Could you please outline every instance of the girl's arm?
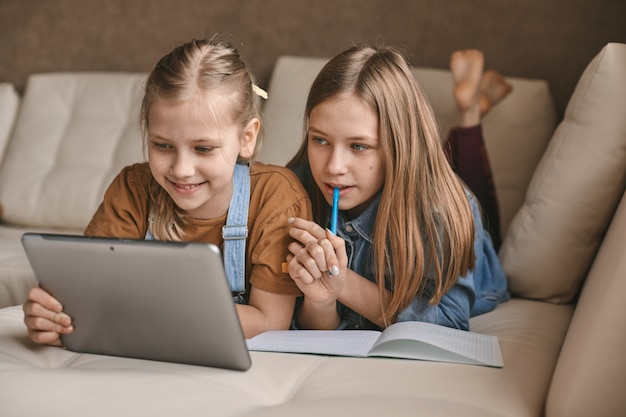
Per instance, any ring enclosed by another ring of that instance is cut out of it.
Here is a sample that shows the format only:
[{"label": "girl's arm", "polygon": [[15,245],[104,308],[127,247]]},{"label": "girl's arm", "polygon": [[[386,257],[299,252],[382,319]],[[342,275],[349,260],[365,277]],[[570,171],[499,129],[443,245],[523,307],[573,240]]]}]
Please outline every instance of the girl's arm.
[{"label": "girl's arm", "polygon": [[[309,329],[335,329],[342,323],[337,310],[337,300],[379,326],[384,327],[381,305],[381,299],[377,285],[353,271],[347,268],[347,257],[344,240],[322,228],[314,222],[301,219],[291,219],[292,226],[290,234],[296,241],[290,245],[289,270],[290,275],[304,294],[304,298],[296,313],[297,320],[299,327]],[[329,274],[333,269],[333,265],[337,265],[336,273]],[[390,292],[386,291],[383,297],[388,297]]]},{"label": "girl's arm", "polygon": [[[376,284],[347,268],[347,259],[344,240],[327,232],[315,223],[296,218],[292,223],[290,234],[296,241],[290,245],[289,273],[305,296],[302,303],[296,313],[298,324],[301,328],[314,329],[335,329],[340,325],[341,319],[338,314],[336,306],[337,301],[361,315],[380,327],[385,326],[382,314],[381,302],[391,295],[385,290],[382,301]],[[442,297],[441,302],[433,306],[429,302],[431,295],[428,291],[414,299],[412,303],[389,320],[388,324],[398,321],[424,321],[460,329],[468,329],[469,325],[470,310],[476,297],[472,273],[465,277],[460,277],[456,285]],[[334,261],[339,267],[340,274],[330,276],[327,272]]]},{"label": "girl's arm", "polygon": [[445,294],[438,305],[429,305],[430,292],[427,287],[424,295],[420,298],[416,298],[413,302],[398,314],[397,321],[410,321],[419,320],[465,330],[469,329],[469,317],[484,313],[493,310],[498,303],[504,301],[510,297],[507,288],[507,280],[488,232],[484,228],[481,219],[481,211],[478,203],[472,194],[467,193],[474,220],[475,235],[474,244],[474,251],[476,258],[475,268],[463,277],[458,278],[455,286]]},{"label": "girl's arm", "polygon": [[[381,328],[386,327],[382,315],[382,307],[379,289],[377,284],[365,278],[352,270],[348,270],[346,281],[344,287],[339,296],[338,300],[347,307],[353,310]],[[385,290],[383,295],[385,303],[390,295],[389,291]],[[392,319],[390,324],[396,320]]]},{"label": "girl's arm", "polygon": [[476,297],[476,293],[474,287],[472,274],[471,272],[465,277],[459,278],[456,285],[449,290],[442,298],[438,304],[432,305],[429,303],[430,295],[427,290],[422,296],[416,297],[411,304],[399,312],[396,318],[396,322],[407,321],[418,321],[427,322],[453,328],[464,330],[469,330],[469,323],[470,311]]},{"label": "girl's arm", "polygon": [[337,299],[346,281],[347,269],[347,256],[343,239],[322,228],[314,222],[297,218],[289,219],[292,226],[289,232],[290,236],[296,240],[289,245],[288,268],[289,274],[304,295],[303,300],[296,313],[296,319],[299,327],[309,329],[336,329],[340,322],[340,318],[337,309]]},{"label": "girl's arm", "polygon": [[250,293],[249,301],[247,305],[237,304],[236,308],[245,338],[250,338],[258,334],[268,330],[287,330],[290,325],[296,297],[292,295],[276,294],[252,287]]},{"label": "girl's arm", "polygon": [[[340,302],[380,327],[386,327],[382,315],[381,301],[377,285],[356,273],[348,269],[343,287],[336,299],[332,298],[326,303],[312,301],[311,297],[307,297],[307,290],[299,285],[305,294],[303,302],[297,312],[297,319],[300,327],[310,329],[335,329],[339,326],[341,321],[336,309],[336,300]],[[412,303],[389,320],[388,324],[403,321],[423,321],[464,330],[469,330],[469,323],[470,311],[476,296],[471,272],[467,277],[459,278],[457,284],[444,295],[438,304],[433,305],[429,303],[430,294],[424,294],[415,298]],[[389,291],[385,290],[383,297],[389,297]]]},{"label": "girl's arm", "polygon": [[[304,299],[297,311],[296,316],[299,327],[309,329],[336,329],[342,322],[337,310],[337,300],[379,326],[384,327],[381,305],[381,299],[377,285],[355,272],[347,268],[347,257],[344,240],[323,229],[315,223],[301,219],[293,219],[290,234],[296,241],[290,245],[289,269],[290,275],[304,294]],[[389,297],[389,292],[385,290],[383,298]],[[338,268],[332,273],[334,264]]]},{"label": "girl's arm", "polygon": [[[474,288],[472,273],[468,273],[468,277],[459,279],[456,285],[443,296],[439,304],[433,305],[429,304],[430,294],[426,293],[415,298],[411,304],[398,313],[397,317],[391,317],[387,325],[402,321],[423,321],[459,329],[468,330],[469,326],[470,309],[474,302],[476,295]],[[381,302],[377,285],[349,269],[344,287],[337,300],[383,329],[385,325],[382,315]],[[386,290],[383,296],[388,298],[391,294]]]},{"label": "girl's arm", "polygon": [[332,299],[326,302],[318,303],[313,302],[306,294],[296,312],[296,320],[299,328],[305,329],[332,330],[337,328],[341,322],[336,306],[336,300]]},{"label": "girl's arm", "polygon": [[[344,241],[340,237],[332,235],[313,222],[295,218],[289,233],[297,241],[290,245],[289,273],[304,294],[304,300],[295,314],[300,328],[315,329],[336,329],[341,321],[336,308],[337,301],[361,315],[380,327],[386,327],[382,315],[381,302],[391,295],[386,290],[381,301],[377,284],[347,268],[347,258]],[[476,296],[473,280],[473,276],[470,272],[467,277],[461,277],[455,286],[444,295],[439,303],[435,305],[428,303],[431,296],[428,291],[414,299],[412,303],[389,320],[388,324],[398,321],[424,321],[460,329],[469,329],[470,308],[474,303]],[[332,265],[338,265],[339,273],[335,275],[327,274]]]},{"label": "girl's arm", "polygon": [[[337,276],[322,275],[318,280],[314,280],[309,284],[297,283],[305,295],[302,303],[297,311],[297,320],[300,327],[308,329],[336,329],[342,322],[337,310],[336,302],[339,301],[351,309],[355,311],[380,327],[384,327],[384,321],[382,315],[381,304],[377,285],[351,270],[347,268]],[[341,282],[341,287],[336,294],[328,288],[333,284],[332,279]],[[320,297],[318,293],[326,293],[326,297]],[[385,297],[389,297],[389,292],[385,291]],[[322,287],[319,291],[314,287]]]}]

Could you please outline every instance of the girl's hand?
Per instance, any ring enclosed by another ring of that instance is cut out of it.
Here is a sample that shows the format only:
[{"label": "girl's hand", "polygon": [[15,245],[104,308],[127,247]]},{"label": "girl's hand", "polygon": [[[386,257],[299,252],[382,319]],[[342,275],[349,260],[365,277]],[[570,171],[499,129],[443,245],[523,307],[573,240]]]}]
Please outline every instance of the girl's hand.
[{"label": "girl's hand", "polygon": [[296,218],[290,219],[292,226],[289,232],[290,236],[296,240],[289,245],[289,250],[292,254],[288,256],[288,265],[289,274],[309,301],[316,304],[327,304],[336,301],[345,283],[347,268],[347,257],[345,247],[345,241],[311,221]]},{"label": "girl's hand", "polygon": [[24,318],[24,322],[28,330],[29,338],[36,343],[58,346],[63,346],[59,335],[72,333],[73,329],[70,317],[62,312],[62,305],[53,297],[49,293],[38,287],[30,289],[27,301],[23,304]]}]

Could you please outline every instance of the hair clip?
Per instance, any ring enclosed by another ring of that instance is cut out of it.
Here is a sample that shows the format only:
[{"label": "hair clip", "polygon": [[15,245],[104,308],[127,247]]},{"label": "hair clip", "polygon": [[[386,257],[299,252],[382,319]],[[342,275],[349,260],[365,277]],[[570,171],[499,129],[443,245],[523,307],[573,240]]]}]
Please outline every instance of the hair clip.
[{"label": "hair clip", "polygon": [[257,84],[252,84],[252,88],[254,93],[258,95],[260,97],[264,99],[268,99],[268,93],[264,90],[256,85]]}]

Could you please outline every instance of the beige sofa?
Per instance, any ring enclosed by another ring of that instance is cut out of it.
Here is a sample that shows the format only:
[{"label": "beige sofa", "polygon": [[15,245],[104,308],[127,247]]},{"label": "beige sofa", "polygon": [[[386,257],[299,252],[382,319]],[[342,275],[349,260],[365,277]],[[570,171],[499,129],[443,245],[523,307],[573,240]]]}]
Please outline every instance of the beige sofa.
[{"label": "beige sofa", "polygon": [[[69,352],[63,349],[33,345],[27,338],[19,305],[35,281],[18,240],[26,230],[51,230],[80,234],[108,183],[122,165],[142,158],[137,117],[143,74],[89,73],[44,74],[32,75],[22,98],[9,85],[0,85],[0,203],[3,209],[0,237],[0,378],[0,416],[150,415],[283,416],[357,415],[362,416],[625,416],[626,398],[622,393],[626,375],[626,310],[620,296],[626,292],[626,58],[626,44],[607,44],[585,69],[559,126],[546,82],[511,78],[515,91],[485,119],[484,128],[502,212],[502,228],[506,234],[500,255],[507,273],[513,298],[492,312],[472,319],[471,330],[498,336],[504,359],[503,369],[408,360],[348,358],[253,352],[251,370],[244,372]],[[299,145],[301,114],[307,88],[324,59],[283,57],[276,63],[263,113],[267,137],[258,159],[283,164]],[[444,131],[452,124],[455,110],[451,95],[452,82],[448,71],[415,68],[415,75],[429,95]]]}]

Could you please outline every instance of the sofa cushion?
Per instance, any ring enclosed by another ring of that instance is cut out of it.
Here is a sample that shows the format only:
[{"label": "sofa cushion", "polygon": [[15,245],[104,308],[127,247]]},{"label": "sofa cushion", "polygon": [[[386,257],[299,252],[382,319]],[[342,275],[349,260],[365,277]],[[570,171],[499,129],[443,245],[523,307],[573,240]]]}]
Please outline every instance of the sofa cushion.
[{"label": "sofa cushion", "polygon": [[132,73],[52,73],[31,75],[28,79],[22,105],[0,174],[0,201],[4,208],[3,220],[14,225],[53,227],[79,229],[85,227],[102,198],[105,188],[123,166],[143,159],[139,121],[139,115],[143,84],[146,74]]},{"label": "sofa cushion", "polygon": [[[556,118],[554,105],[546,81],[506,77],[513,86],[513,92],[487,115],[483,122],[485,140],[490,158],[501,211],[501,231],[506,232],[510,221],[523,202],[525,191],[535,168],[556,126]],[[277,60],[269,86],[269,97],[264,108],[265,140],[257,158],[261,161],[283,165],[293,156],[301,144],[304,107],[309,88],[317,74],[328,59],[322,58],[283,56]],[[423,68],[413,68],[413,72],[429,99],[440,123],[444,136],[454,124],[456,119],[456,105],[452,94],[453,80],[450,72],[446,70]]]},{"label": "sofa cushion", "polygon": [[626,108],[626,44],[610,43],[593,59],[583,73],[567,106],[564,119],[559,125],[532,179],[523,205],[515,217],[504,240],[500,255],[513,295],[562,303],[571,302],[577,294],[626,185],[626,118],[623,113]]}]

